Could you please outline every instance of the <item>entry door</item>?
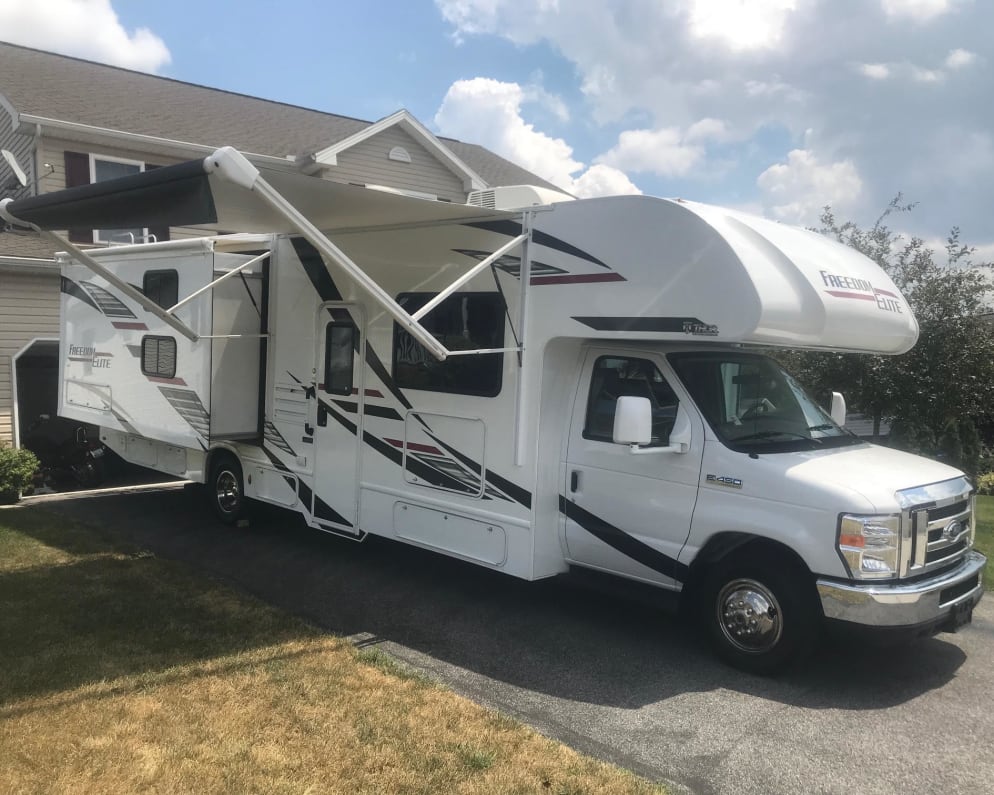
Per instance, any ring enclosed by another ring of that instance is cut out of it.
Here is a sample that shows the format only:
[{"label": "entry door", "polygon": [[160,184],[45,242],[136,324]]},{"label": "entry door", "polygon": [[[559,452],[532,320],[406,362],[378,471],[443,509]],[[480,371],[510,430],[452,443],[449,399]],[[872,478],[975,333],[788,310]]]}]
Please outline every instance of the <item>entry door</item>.
[{"label": "entry door", "polygon": [[362,432],[363,410],[363,364],[360,352],[364,349],[362,313],[360,306],[336,302],[323,304],[319,311],[316,332],[316,356],[314,385],[316,401],[316,416],[313,439],[314,449],[314,487],[311,499],[313,523],[321,528],[360,535],[357,525],[359,494],[359,446]]},{"label": "entry door", "polygon": [[571,418],[564,483],[565,542],[572,562],[667,585],[675,585],[684,579],[677,558],[687,536],[696,500],[703,447],[703,428],[695,412],[691,410],[692,440],[689,452],[634,455],[627,445],[612,443],[615,407],[619,395],[648,397],[653,407],[653,445],[666,446],[681,398],[673,386],[674,380],[661,356],[618,349],[601,349],[588,352]]}]

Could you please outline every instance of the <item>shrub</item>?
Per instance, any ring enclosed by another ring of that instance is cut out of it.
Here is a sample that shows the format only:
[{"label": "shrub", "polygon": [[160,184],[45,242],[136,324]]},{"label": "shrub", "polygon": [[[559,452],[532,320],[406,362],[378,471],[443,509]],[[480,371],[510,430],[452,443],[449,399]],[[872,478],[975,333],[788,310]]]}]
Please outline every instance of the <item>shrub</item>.
[{"label": "shrub", "polygon": [[989,472],[979,476],[976,480],[977,491],[979,495],[990,496],[994,495],[994,472]]},{"label": "shrub", "polygon": [[31,483],[39,464],[35,455],[30,450],[0,447],[0,502],[11,502],[17,499],[21,491]]}]

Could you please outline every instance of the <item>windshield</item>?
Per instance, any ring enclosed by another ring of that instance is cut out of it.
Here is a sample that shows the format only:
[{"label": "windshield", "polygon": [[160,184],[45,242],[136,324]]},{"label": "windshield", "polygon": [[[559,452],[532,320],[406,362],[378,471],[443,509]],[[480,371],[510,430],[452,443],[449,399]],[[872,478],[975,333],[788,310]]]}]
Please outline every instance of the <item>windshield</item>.
[{"label": "windshield", "polygon": [[761,355],[741,352],[697,352],[669,354],[669,361],[713,430],[727,447],[740,452],[789,452],[857,444],[859,439],[836,424],[826,412],[806,394],[800,384],[773,360]]}]

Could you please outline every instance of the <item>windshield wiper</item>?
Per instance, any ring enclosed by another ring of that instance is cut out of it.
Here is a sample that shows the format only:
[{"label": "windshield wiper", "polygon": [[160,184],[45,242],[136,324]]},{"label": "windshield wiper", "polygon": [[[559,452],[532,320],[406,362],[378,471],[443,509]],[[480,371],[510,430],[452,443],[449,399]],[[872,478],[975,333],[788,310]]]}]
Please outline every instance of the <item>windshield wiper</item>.
[{"label": "windshield wiper", "polygon": [[797,432],[778,430],[768,430],[750,434],[743,436],[734,438],[730,440],[735,443],[752,440],[768,439],[779,436],[788,436],[809,441],[815,442],[820,444],[822,440],[813,438]]}]

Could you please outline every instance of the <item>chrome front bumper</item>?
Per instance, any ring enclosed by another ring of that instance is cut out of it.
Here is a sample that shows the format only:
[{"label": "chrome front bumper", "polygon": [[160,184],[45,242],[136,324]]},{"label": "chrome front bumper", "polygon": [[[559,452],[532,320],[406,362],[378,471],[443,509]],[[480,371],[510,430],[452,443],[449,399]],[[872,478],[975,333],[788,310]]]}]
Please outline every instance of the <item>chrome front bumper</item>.
[{"label": "chrome front bumper", "polygon": [[826,618],[868,626],[893,627],[911,627],[939,622],[946,617],[950,617],[962,605],[976,606],[983,594],[983,569],[986,563],[985,555],[972,550],[956,568],[938,575],[907,584],[891,584],[876,582],[842,582],[824,579],[817,580],[817,588]]}]

